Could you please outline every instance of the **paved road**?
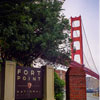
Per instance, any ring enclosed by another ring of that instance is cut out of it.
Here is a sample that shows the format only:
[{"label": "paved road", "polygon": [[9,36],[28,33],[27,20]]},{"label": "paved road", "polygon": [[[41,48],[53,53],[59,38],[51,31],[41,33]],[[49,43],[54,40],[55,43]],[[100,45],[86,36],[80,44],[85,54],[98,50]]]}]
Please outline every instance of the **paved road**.
[{"label": "paved road", "polygon": [[[92,96],[94,95],[91,93],[87,93],[87,100],[99,100],[99,97]],[[63,100],[67,100],[65,98],[65,95]]]},{"label": "paved road", "polygon": [[99,100],[99,97],[95,97],[91,94],[93,93],[87,93],[87,100]]}]

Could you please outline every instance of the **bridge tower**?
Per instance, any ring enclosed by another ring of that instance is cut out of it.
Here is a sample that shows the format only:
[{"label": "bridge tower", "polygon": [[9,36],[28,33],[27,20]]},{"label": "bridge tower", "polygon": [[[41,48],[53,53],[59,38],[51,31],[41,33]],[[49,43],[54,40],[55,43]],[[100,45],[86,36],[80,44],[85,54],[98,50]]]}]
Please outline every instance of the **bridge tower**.
[{"label": "bridge tower", "polygon": [[[82,34],[81,21],[81,16],[77,17],[72,18],[71,16],[71,37],[72,41],[71,46],[71,54],[72,60],[76,61],[75,60],[75,56],[79,59],[79,63],[83,65],[83,49],[82,38]],[[75,48],[74,44],[75,46],[75,42],[77,44],[78,42],[79,49]],[[77,23],[78,25],[79,26],[75,26],[74,24],[75,22],[79,22]],[[78,33],[77,34],[77,32],[78,32]],[[76,33],[76,34],[75,35],[75,33]]]}]

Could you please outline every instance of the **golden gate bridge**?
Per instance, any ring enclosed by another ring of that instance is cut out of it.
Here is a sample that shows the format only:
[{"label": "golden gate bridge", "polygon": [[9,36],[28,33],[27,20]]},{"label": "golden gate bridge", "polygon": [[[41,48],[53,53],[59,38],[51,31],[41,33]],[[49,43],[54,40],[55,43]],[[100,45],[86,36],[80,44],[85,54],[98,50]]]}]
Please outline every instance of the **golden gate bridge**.
[{"label": "golden gate bridge", "polygon": [[[77,17],[71,17],[71,37],[72,41],[71,46],[71,59],[72,59],[71,63],[70,67],[72,67],[71,65],[73,65],[75,67],[79,66],[79,67],[83,66],[85,73],[94,77],[98,79],[99,81],[99,73],[95,64],[91,51],[89,46],[88,39],[87,39],[85,30],[84,26],[82,22],[81,16]],[[84,52],[83,48],[83,44],[84,46],[83,41],[83,34],[84,32],[84,37],[86,44],[85,43],[85,47],[87,43],[87,47],[89,52],[86,51],[86,49]],[[87,52],[89,55],[90,53],[90,57],[89,61],[88,60],[86,54],[85,56],[85,52]],[[89,63],[93,63],[91,68],[91,65],[88,63],[91,62]],[[93,66],[95,70],[94,72],[92,68],[93,68]],[[77,23],[76,25],[74,24]]]}]

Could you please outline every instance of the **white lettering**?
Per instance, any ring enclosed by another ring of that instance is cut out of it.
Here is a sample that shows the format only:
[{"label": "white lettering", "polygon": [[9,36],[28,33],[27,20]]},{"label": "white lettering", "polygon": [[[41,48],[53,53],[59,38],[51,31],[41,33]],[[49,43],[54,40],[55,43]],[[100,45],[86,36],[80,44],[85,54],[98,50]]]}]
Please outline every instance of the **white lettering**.
[{"label": "white lettering", "polygon": [[19,76],[17,76],[17,80],[20,80],[22,78]]},{"label": "white lettering", "polygon": [[35,74],[34,70],[31,70],[31,75],[33,75],[34,77],[34,72]]},{"label": "white lettering", "polygon": [[39,82],[40,81],[40,77],[38,77]]},{"label": "white lettering", "polygon": [[33,80],[36,81],[36,77],[33,77]]},{"label": "white lettering", "polygon": [[37,71],[38,75],[39,76],[40,76],[40,72],[42,71]]},{"label": "white lettering", "polygon": [[21,69],[18,69],[17,72],[17,74],[21,73]]},{"label": "white lettering", "polygon": [[28,73],[28,71],[26,70],[24,70],[24,75],[27,75]]},{"label": "white lettering", "polygon": [[23,76],[23,80],[26,80],[26,78],[27,77]]}]

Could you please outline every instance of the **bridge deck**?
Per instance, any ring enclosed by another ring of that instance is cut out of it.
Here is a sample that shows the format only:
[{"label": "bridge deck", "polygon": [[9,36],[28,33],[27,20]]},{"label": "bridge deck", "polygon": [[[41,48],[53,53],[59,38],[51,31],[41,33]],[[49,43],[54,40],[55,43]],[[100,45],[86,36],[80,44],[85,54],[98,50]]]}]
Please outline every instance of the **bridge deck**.
[{"label": "bridge deck", "polygon": [[[84,67],[84,69],[86,73],[87,74],[92,76],[98,79],[99,81],[99,75],[88,68],[83,65],[80,64],[74,61],[71,61],[71,63],[69,67],[73,67],[74,66],[75,67]],[[72,66],[72,65],[73,65],[73,66]]]}]

